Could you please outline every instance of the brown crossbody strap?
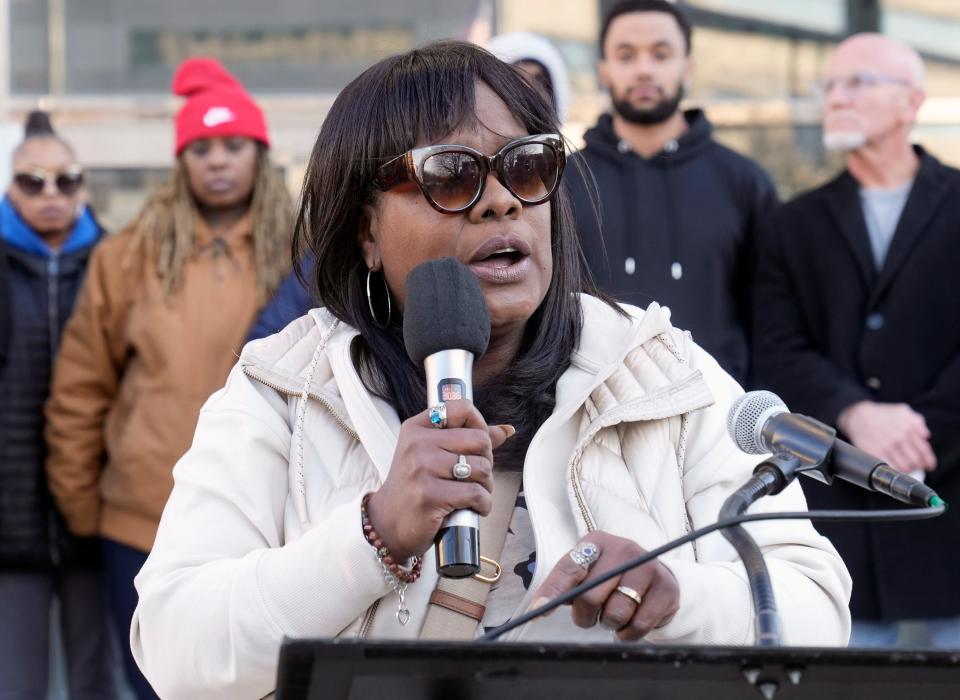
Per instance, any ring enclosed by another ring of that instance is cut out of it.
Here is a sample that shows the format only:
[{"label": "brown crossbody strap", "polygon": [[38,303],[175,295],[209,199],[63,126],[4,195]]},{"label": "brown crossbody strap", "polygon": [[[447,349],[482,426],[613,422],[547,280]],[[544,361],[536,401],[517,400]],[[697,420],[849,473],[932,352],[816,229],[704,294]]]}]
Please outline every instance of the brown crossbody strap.
[{"label": "brown crossbody strap", "polygon": [[493,582],[494,567],[490,562],[497,562],[502,551],[522,481],[522,472],[494,472],[493,506],[490,514],[480,519],[479,539],[482,568],[478,575],[491,580],[481,580],[475,577],[460,579],[440,578],[432,596],[420,634],[420,639],[447,640],[470,640],[476,636],[477,627],[485,611],[485,604]]}]

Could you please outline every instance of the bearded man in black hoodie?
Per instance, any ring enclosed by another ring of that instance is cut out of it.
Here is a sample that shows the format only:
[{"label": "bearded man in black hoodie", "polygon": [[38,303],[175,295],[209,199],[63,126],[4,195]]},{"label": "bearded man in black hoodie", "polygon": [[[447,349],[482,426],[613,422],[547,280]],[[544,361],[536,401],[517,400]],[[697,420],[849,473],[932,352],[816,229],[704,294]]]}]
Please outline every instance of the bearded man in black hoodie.
[{"label": "bearded man in black hoodie", "polygon": [[771,181],[755,163],[712,140],[709,122],[701,110],[679,110],[691,69],[691,27],[686,17],[672,4],[661,0],[629,0],[616,4],[604,18],[600,40],[599,78],[611,94],[613,109],[585,134],[586,147],[574,156],[565,176],[573,201],[578,226],[587,260],[598,285],[619,299],[645,308],[653,300],[671,308],[673,323],[684,328],[741,383],[747,382],[750,371],[748,339],[753,238],[762,218],[778,201]]}]

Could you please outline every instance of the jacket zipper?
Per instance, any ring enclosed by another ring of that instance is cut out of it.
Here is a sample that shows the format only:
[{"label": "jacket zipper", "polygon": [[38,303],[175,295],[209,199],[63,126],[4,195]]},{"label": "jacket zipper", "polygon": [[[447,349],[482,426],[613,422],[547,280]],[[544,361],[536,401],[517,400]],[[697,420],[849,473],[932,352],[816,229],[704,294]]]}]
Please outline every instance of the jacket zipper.
[{"label": "jacket zipper", "polygon": [[52,367],[56,354],[59,335],[58,283],[59,267],[57,257],[50,257],[47,262],[48,284],[48,320],[50,325],[49,330],[50,354],[51,365]]},{"label": "jacket zipper", "polygon": [[[51,372],[57,355],[59,336],[59,310],[58,306],[59,296],[59,261],[56,255],[47,259],[47,285],[48,301],[47,308],[49,328],[50,360]],[[56,514],[52,506],[48,511],[48,545],[52,563],[56,568],[61,562],[61,555]]]},{"label": "jacket zipper", "polygon": [[568,464],[569,476],[575,499],[588,532],[594,531],[596,527],[590,511],[586,504],[579,478],[579,467],[585,447],[603,427],[602,414],[593,423],[593,427],[578,443]]},{"label": "jacket zipper", "polygon": [[588,533],[596,529],[593,519],[586,504],[583,496],[578,474],[578,466],[580,458],[576,457],[569,463],[571,485],[582,517],[586,525]]},{"label": "jacket zipper", "polygon": [[366,638],[368,635],[373,623],[376,614],[382,599],[381,598],[374,601],[372,605],[367,610],[362,621],[358,636],[360,638]]},{"label": "jacket zipper", "polygon": [[[308,396],[322,405],[331,415],[342,429],[358,441],[360,440],[358,433],[349,426],[345,420],[328,400],[317,394],[308,392]],[[280,386],[260,376],[246,367],[243,370],[245,374],[268,387],[286,396],[298,398],[303,395],[299,392],[294,392],[286,388]]]},{"label": "jacket zipper", "polygon": [[331,415],[342,429],[353,437],[355,440],[360,441],[359,435],[350,427],[335,409],[331,403],[326,399],[315,394],[309,394],[307,395],[319,402]]}]

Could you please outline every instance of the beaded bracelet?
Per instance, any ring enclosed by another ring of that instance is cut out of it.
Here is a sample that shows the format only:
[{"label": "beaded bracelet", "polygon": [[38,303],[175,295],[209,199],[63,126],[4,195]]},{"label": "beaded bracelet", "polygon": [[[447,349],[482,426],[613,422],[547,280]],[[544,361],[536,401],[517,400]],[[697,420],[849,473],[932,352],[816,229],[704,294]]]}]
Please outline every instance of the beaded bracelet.
[{"label": "beaded bracelet", "polygon": [[372,493],[368,493],[362,499],[361,506],[362,526],[365,538],[374,548],[376,556],[381,565],[386,583],[391,586],[398,596],[398,605],[396,616],[401,625],[406,625],[410,618],[410,612],[405,603],[405,592],[407,585],[417,580],[421,574],[422,556],[413,557],[413,567],[409,571],[402,569],[393,558],[373,527],[368,515],[367,504]]},{"label": "beaded bracelet", "polygon": [[373,493],[366,493],[361,502],[362,526],[365,538],[374,548],[378,559],[385,568],[400,582],[406,584],[412,583],[419,579],[421,573],[422,557],[418,556],[413,557],[413,565],[409,571],[403,569],[394,559],[374,528],[369,518],[367,504]]}]

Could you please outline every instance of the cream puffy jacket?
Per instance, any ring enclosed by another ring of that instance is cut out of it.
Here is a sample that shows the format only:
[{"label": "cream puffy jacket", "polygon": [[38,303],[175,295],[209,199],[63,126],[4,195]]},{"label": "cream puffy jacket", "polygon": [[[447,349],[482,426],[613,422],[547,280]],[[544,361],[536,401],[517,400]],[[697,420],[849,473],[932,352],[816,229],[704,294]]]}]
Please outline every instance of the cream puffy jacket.
[{"label": "cream puffy jacket", "polygon": [[[145,675],[163,697],[260,697],[274,688],[279,648],[284,637],[368,636],[372,638],[416,638],[436,581],[432,550],[425,554],[422,578],[406,590],[411,619],[405,627],[395,618],[396,600],[360,527],[361,495],[379,488],[390,467],[401,422],[390,406],[366,392],[351,361],[351,342],[357,333],[316,308],[280,333],[248,345],[225,385],[203,407],[192,447],[174,468],[175,487],[163,514],[155,546],[135,583],[141,598],[130,629],[133,652]],[[671,328],[668,311],[653,305],[645,312],[628,306],[626,319],[592,297],[583,296],[584,329],[570,366],[557,383],[555,411],[530,442],[523,473],[525,496],[536,539],[538,564],[527,601],[557,560],[585,533],[595,529],[629,537],[648,550],[716,519],[720,506],[733,489],[749,478],[757,459],[739,452],[724,431],[727,408],[742,390],[688,335]],[[843,645],[848,638],[850,579],[834,548],[805,521],[774,521],[747,526],[765,552],[788,644]],[[661,559],[680,584],[679,610],[670,623],[650,634],[648,641],[690,644],[751,644],[755,633],[744,567],[720,534],[712,534]],[[567,609],[506,636],[512,640],[589,638],[570,623]],[[800,487],[795,483],[778,496],[763,500],[753,510],[796,510],[806,508]]]}]

